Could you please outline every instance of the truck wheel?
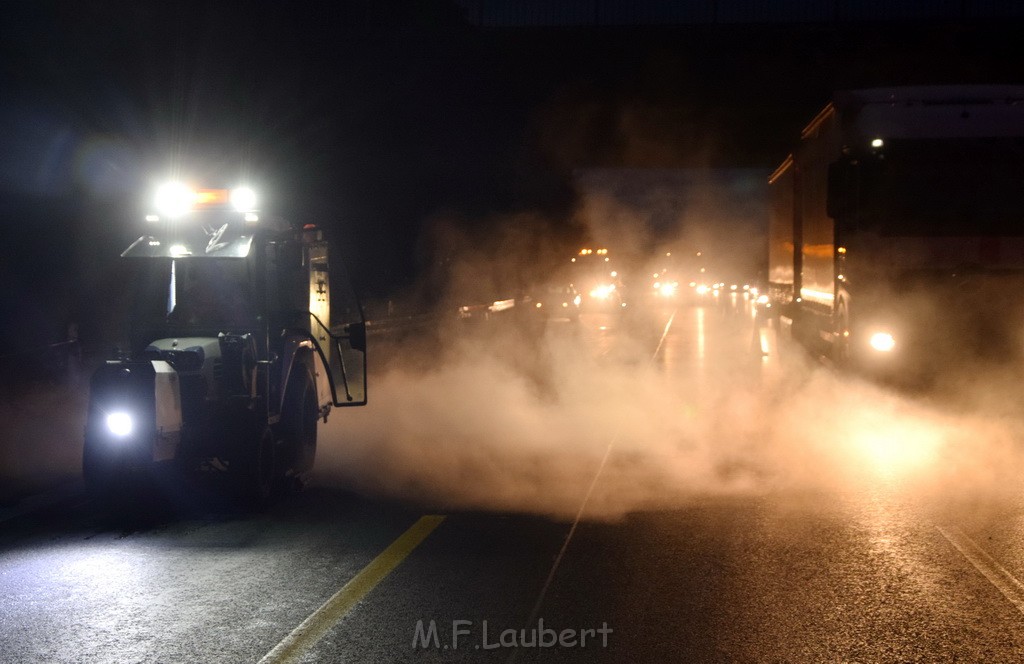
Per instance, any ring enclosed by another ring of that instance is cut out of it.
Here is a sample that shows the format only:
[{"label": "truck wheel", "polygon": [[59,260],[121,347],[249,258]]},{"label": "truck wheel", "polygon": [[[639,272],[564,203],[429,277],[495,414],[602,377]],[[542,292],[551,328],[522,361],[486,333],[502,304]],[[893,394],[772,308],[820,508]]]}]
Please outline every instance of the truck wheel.
[{"label": "truck wheel", "polygon": [[849,326],[847,310],[844,302],[840,304],[837,313],[837,327],[835,341],[833,345],[833,362],[837,368],[844,370],[852,369],[853,363],[849,333]]},{"label": "truck wheel", "polygon": [[244,466],[244,472],[242,477],[244,498],[249,507],[261,509],[269,505],[276,489],[279,474],[276,459],[274,434],[269,426],[262,426],[259,430],[258,436],[253,442],[253,449]]},{"label": "truck wheel", "polygon": [[312,468],[316,453],[319,406],[317,402],[317,392],[311,369],[306,364],[296,365],[289,380],[282,417],[283,431],[290,458],[294,460],[292,468],[296,474],[307,472]]}]

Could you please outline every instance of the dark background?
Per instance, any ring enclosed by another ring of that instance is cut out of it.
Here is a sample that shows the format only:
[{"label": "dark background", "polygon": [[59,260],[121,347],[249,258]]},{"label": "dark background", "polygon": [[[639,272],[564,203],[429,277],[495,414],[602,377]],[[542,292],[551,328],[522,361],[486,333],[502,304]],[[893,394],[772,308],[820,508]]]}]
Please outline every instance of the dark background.
[{"label": "dark background", "polygon": [[1020,7],[1003,2],[641,2],[359,1],[341,2],[5,2],[0,5],[0,336],[8,352],[63,339],[68,321],[79,321],[83,342],[100,344],[125,285],[115,257],[137,235],[143,195],[154,183],[178,172],[225,187],[244,179],[258,187],[267,206],[297,220],[322,224],[339,240],[358,289],[365,297],[382,298],[406,291],[438,261],[438,227],[455,227],[483,244],[526,217],[553,242],[572,247],[585,232],[574,221],[573,171],[582,168],[770,168],[783,159],[799,130],[837,88],[898,84],[1021,82],[1024,47]]}]

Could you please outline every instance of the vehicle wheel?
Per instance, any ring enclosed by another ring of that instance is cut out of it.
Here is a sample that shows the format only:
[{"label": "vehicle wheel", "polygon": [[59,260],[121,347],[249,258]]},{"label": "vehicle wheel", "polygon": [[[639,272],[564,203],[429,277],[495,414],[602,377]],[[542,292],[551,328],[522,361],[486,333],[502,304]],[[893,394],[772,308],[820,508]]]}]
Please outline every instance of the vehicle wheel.
[{"label": "vehicle wheel", "polygon": [[82,466],[83,476],[87,492],[95,498],[104,499],[116,495],[128,485],[126,474],[112,462],[102,457],[91,445],[87,443],[83,453],[83,462]]},{"label": "vehicle wheel", "polygon": [[853,362],[849,333],[849,324],[847,310],[844,303],[840,303],[837,313],[836,334],[836,339],[833,347],[832,360],[836,367],[845,370],[852,368]]},{"label": "vehicle wheel", "polygon": [[319,413],[316,385],[309,365],[296,365],[289,380],[282,417],[282,430],[288,455],[292,461],[292,469],[297,475],[311,470],[315,459]]},{"label": "vehicle wheel", "polygon": [[270,427],[265,425],[260,427],[256,438],[253,442],[254,447],[243,465],[244,470],[242,478],[243,486],[243,497],[248,506],[257,509],[265,508],[271,501],[278,483],[279,475],[278,466],[276,460],[274,435]]}]

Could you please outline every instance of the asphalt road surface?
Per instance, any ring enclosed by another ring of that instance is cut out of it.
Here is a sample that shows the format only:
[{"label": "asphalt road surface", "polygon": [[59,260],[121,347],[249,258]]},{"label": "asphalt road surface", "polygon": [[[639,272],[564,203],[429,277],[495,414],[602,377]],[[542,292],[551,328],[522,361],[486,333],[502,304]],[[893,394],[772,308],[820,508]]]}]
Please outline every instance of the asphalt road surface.
[{"label": "asphalt road surface", "polygon": [[[388,382],[407,358],[393,349],[370,377],[384,384],[375,403],[359,414],[336,413],[321,433],[322,446],[347,440],[366,454],[352,458],[323,448],[325,474],[265,512],[251,515],[187,490],[110,515],[73,485],[0,511],[0,660],[14,662],[387,662],[422,661],[787,662],[1022,661],[1024,652],[1024,514],[1017,450],[1018,416],[985,393],[971,400],[903,393],[833,373],[778,342],[775,327],[756,322],[742,295],[634,308],[629,312],[585,312],[578,323],[549,321],[544,335],[509,353],[507,342],[492,351],[504,373],[464,394],[427,362],[404,377],[430,389],[405,395]],[[458,405],[479,392],[492,395],[471,407],[487,417],[426,412],[432,403]],[[607,396],[593,412],[578,405],[587,388]],[[454,371],[463,386],[485,351]],[[540,404],[529,418],[509,419],[505,410]],[[519,450],[502,465],[495,439]],[[482,462],[463,448],[496,452]],[[572,382],[575,369],[587,372],[582,386]],[[447,391],[452,402],[428,400]]]}]

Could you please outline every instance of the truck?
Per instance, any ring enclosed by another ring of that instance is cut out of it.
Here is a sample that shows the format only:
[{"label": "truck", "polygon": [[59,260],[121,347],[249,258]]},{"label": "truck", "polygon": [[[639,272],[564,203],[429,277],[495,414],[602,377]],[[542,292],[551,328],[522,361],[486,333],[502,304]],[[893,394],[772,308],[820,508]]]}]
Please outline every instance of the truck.
[{"label": "truck", "polygon": [[314,465],[319,420],[326,422],[332,408],[366,405],[366,330],[362,310],[342,267],[320,229],[261,212],[251,188],[199,189],[171,182],[156,190],[153,212],[145,215],[143,234],[121,253],[131,272],[125,347],[92,374],[83,450],[83,474],[88,490],[106,499],[123,500],[132,490],[151,486],[155,479],[205,471],[225,476],[253,504],[264,505],[290,482],[303,483]]},{"label": "truck", "polygon": [[1024,150],[1024,85],[946,85],[881,88],[838,92],[802,132],[795,148],[769,178],[768,304],[784,330],[812,352],[830,358],[837,365],[889,376],[926,376],[951,366],[970,367],[980,360],[1002,362],[1019,357],[1024,346]]}]

